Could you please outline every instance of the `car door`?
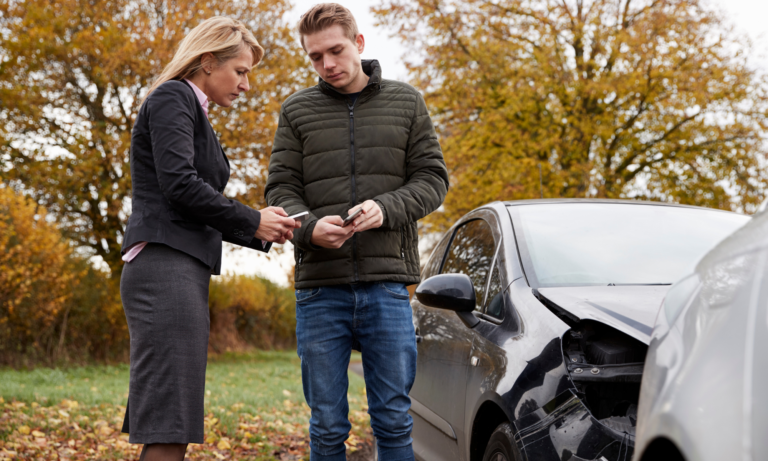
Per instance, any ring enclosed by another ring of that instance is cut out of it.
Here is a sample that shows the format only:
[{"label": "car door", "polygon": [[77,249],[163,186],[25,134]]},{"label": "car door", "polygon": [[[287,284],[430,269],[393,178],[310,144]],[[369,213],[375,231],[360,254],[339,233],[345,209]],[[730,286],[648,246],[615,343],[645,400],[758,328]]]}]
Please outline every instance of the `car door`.
[{"label": "car door", "polygon": [[[463,459],[460,453],[464,453],[464,396],[466,389],[466,379],[473,339],[473,331],[465,326],[454,312],[424,306],[415,299],[413,303],[417,333],[422,338],[418,348],[417,375],[411,394],[414,419],[414,451],[418,458],[431,460],[448,459],[452,460]],[[442,242],[433,257],[442,257],[442,263],[430,260],[424,275],[429,276],[439,273],[463,273],[469,276],[473,283],[478,301],[476,309],[478,314],[483,307],[484,295],[497,245],[491,225],[484,219],[471,217],[457,227],[449,240]]]}]

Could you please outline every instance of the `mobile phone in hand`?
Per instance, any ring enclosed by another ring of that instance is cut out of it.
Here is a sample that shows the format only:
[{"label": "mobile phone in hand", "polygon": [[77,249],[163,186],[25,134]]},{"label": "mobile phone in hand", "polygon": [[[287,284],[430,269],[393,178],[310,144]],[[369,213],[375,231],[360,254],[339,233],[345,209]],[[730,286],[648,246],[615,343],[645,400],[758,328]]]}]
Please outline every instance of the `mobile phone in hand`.
[{"label": "mobile phone in hand", "polygon": [[348,217],[344,219],[342,227],[346,227],[351,224],[354,220],[356,218],[363,212],[362,208],[361,206],[358,210],[348,216]]},{"label": "mobile phone in hand", "polygon": [[308,217],[308,211],[304,211],[288,217],[288,219],[293,219],[297,221],[301,222],[305,221]]}]

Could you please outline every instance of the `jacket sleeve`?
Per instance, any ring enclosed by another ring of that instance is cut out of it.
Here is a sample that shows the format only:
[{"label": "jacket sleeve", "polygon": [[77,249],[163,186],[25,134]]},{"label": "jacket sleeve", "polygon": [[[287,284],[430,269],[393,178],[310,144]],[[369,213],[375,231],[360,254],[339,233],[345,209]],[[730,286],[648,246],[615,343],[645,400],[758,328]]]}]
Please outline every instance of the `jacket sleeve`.
[{"label": "jacket sleeve", "polygon": [[303,145],[293,129],[286,114],[285,104],[281,109],[279,121],[273,144],[272,152],[269,164],[267,184],[265,188],[267,203],[271,206],[281,207],[290,215],[306,211],[309,212],[308,218],[299,229],[295,229],[292,243],[300,249],[309,250],[319,248],[309,242],[318,219],[311,211],[306,200],[303,179]]},{"label": "jacket sleeve", "polygon": [[[237,201],[228,199],[200,178],[194,164],[195,150],[194,146],[195,106],[196,102],[195,95],[180,82],[170,81],[157,88],[146,102],[153,158],[159,184],[163,194],[173,209],[181,213],[194,217],[196,221],[207,225],[221,232],[225,240],[253,248],[254,235],[259,226],[260,220],[259,212]],[[267,246],[261,251],[268,251]],[[259,240],[257,246],[262,247]]]},{"label": "jacket sleeve", "polygon": [[406,155],[406,184],[396,190],[373,197],[385,210],[385,218],[382,229],[395,229],[420,219],[438,208],[446,196],[449,185],[448,173],[434,127],[422,96],[417,94],[416,106],[409,134]]}]

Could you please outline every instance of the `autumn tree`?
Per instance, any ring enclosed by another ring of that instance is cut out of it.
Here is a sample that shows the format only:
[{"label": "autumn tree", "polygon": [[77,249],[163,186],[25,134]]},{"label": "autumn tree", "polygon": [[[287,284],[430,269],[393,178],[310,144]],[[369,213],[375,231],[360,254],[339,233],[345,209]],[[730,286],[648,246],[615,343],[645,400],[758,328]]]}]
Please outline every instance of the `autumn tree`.
[{"label": "autumn tree", "polygon": [[16,194],[8,187],[0,187],[0,363],[7,354],[22,352],[27,348],[40,346],[41,337],[48,336],[57,327],[60,314],[71,297],[80,274],[73,263],[70,247],[63,241],[57,228],[46,221],[45,210],[37,206],[32,200]]},{"label": "autumn tree", "polygon": [[103,258],[114,274],[121,272],[120,244],[130,205],[129,146],[132,126],[143,96],[188,31],[203,20],[218,14],[244,21],[266,50],[263,62],[250,74],[251,90],[230,108],[211,110],[211,120],[232,162],[232,186],[227,193],[255,207],[264,206],[263,185],[280,103],[291,93],[312,81],[303,54],[285,17],[291,5],[285,0],[0,0],[0,177],[16,189],[25,191],[54,215],[68,236],[78,245]]},{"label": "autumn tree", "polygon": [[385,0],[375,9],[379,22],[391,28],[410,48],[415,57],[409,65],[416,85],[422,89],[435,118],[453,180],[443,213],[430,216],[434,223],[443,226],[476,206],[494,200],[567,197],[633,198],[676,202],[751,212],[760,201],[766,185],[763,132],[766,127],[767,81],[748,67],[749,41],[734,34],[720,14],[709,10],[698,0]]}]

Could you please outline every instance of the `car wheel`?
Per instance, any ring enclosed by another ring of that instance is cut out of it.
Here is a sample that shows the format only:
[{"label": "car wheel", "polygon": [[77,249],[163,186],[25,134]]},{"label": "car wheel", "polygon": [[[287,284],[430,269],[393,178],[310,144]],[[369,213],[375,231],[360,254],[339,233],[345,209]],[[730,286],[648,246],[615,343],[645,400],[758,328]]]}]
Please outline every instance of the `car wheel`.
[{"label": "car wheel", "polygon": [[514,441],[514,434],[510,423],[505,422],[499,425],[492,434],[488,443],[483,457],[483,461],[521,461],[522,459]]}]

